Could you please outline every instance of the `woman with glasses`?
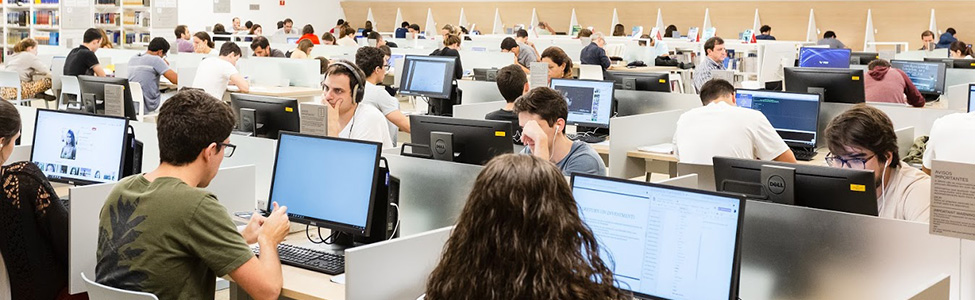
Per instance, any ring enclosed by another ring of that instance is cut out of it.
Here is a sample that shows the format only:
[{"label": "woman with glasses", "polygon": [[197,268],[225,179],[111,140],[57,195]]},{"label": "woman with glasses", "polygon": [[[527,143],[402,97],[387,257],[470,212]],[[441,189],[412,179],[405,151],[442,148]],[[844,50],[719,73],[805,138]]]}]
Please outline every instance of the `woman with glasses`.
[{"label": "woman with glasses", "polygon": [[825,136],[830,152],[825,161],[832,167],[868,170],[874,172],[879,215],[880,217],[925,222],[929,221],[931,182],[930,176],[900,160],[895,132],[891,121],[883,112],[876,108],[860,104],[834,118],[826,128]]}]

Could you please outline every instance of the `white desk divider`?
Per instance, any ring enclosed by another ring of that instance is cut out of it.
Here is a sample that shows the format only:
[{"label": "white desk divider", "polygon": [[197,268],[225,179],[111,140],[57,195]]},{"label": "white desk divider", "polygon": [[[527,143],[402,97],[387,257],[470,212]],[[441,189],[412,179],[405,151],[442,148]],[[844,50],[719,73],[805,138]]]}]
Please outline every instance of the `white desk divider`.
[{"label": "white desk divider", "polygon": [[506,105],[506,101],[493,101],[489,102],[457,105],[453,107],[453,117],[457,118],[477,120],[484,120],[486,114],[501,109]]},{"label": "white desk divider", "polygon": [[[17,145],[7,159],[5,165],[7,165],[18,162],[30,160],[32,151],[32,145]],[[29,141],[25,137],[23,141],[26,143]]]},{"label": "white desk divider", "polygon": [[400,179],[400,199],[399,207],[401,215],[401,235],[405,236],[454,225],[465,204],[477,176],[483,168],[483,166],[396,155],[387,153],[383,155],[388,161],[391,174]]},{"label": "white desk divider", "polygon": [[924,284],[922,288],[916,293],[911,296],[908,300],[946,300],[950,299],[950,289],[951,285],[950,282],[951,276],[946,274],[941,274],[930,282]]},{"label": "white desk divider", "polygon": [[603,71],[600,65],[590,65],[578,64],[580,70],[579,79],[596,80],[603,80]]},{"label": "white desk divider", "polygon": [[975,69],[967,69],[951,68],[946,70],[945,83],[945,87],[949,87],[961,84],[965,84],[975,82]]},{"label": "white desk divider", "polygon": [[198,69],[196,65],[192,67],[177,67],[177,77],[178,82],[177,87],[181,88],[192,85],[196,75]]},{"label": "white desk divider", "polygon": [[[934,121],[939,118],[947,115],[960,112],[955,110],[936,108],[916,108],[905,105],[880,103],[868,103],[868,105],[878,108],[886,114],[891,120],[895,128],[914,127],[914,136],[920,136],[929,135]],[[826,145],[824,139],[825,129],[830,121],[840,114],[853,106],[852,104],[836,103],[823,103],[820,110],[817,144],[821,147]]]},{"label": "white desk divider", "polygon": [[698,174],[689,174],[672,178],[671,178],[657,182],[655,183],[671,186],[687,188],[694,189],[698,189]]},{"label": "white desk divider", "polygon": [[[970,95],[969,82],[954,85],[946,86],[945,94],[942,96],[940,101],[945,102],[945,108],[962,112],[967,112],[968,100]],[[974,79],[971,83],[975,83]]]},{"label": "white desk divider", "polygon": [[345,251],[346,259],[346,299],[413,299],[425,293],[426,283],[430,274],[439,263],[444,246],[453,230],[453,226],[443,228],[414,235],[349,249]]},{"label": "white desk divider", "polygon": [[192,53],[178,53],[180,54],[169,56],[171,60],[171,65],[177,68],[186,68],[190,67],[194,68],[198,67],[202,60],[208,57],[208,54]]},{"label": "white desk divider", "polygon": [[[391,48],[391,54],[416,55],[424,56],[428,55],[433,52],[433,49],[421,49],[401,48]],[[396,65],[399,66],[399,64]]]},{"label": "white desk divider", "polygon": [[627,90],[615,90],[615,97],[617,101],[617,108],[620,117],[680,109],[687,110],[703,106],[699,96],[694,94],[669,93],[665,92],[637,91]]},{"label": "white desk divider", "polygon": [[899,153],[899,157],[903,158],[909,153],[912,146],[913,146],[915,137],[914,132],[914,127],[903,127],[905,128],[896,129],[895,132]]},{"label": "white desk divider", "polygon": [[678,118],[687,110],[673,110],[661,112],[614,118],[610,118],[610,129],[609,176],[619,178],[631,178],[643,175],[646,170],[645,160],[629,158],[626,153],[639,147],[672,142]]},{"label": "white desk divider", "polygon": [[460,52],[461,62],[464,71],[469,71],[475,68],[495,68],[500,69],[504,67],[515,63],[515,57],[513,53],[472,51],[462,50]]},{"label": "white desk divider", "polygon": [[32,143],[33,139],[33,135],[35,124],[36,118],[37,108],[19,105],[15,105],[21,118],[21,139],[23,144],[28,144]]},{"label": "white desk divider", "polygon": [[496,82],[465,80],[458,80],[458,87],[462,92],[461,104],[469,104],[489,102],[500,101],[505,101],[504,97],[501,95]]},{"label": "white desk divider", "polygon": [[256,169],[254,165],[244,165],[246,166],[227,167],[221,168],[206,189],[215,195],[220,203],[224,205],[231,216],[237,212],[254,211],[257,206],[255,190],[246,187],[255,186],[255,177]]},{"label": "white desk divider", "polygon": [[81,276],[82,272],[93,275],[95,274],[96,256],[99,232],[99,216],[102,208],[109,194],[116,184],[115,182],[101,184],[73,187],[69,189],[70,200],[69,215],[69,281],[69,294],[75,294],[87,291],[85,284]]},{"label": "white desk divider", "polygon": [[697,174],[697,188],[703,190],[712,191],[716,191],[714,169],[712,165],[685,163],[677,163],[677,174],[681,176],[689,174]]},{"label": "white desk divider", "polygon": [[357,46],[348,46],[326,45],[317,45],[312,48],[311,54],[308,56],[312,58],[320,56],[326,57],[330,60],[337,56],[354,56],[359,47]]},{"label": "white desk divider", "polygon": [[260,202],[267,199],[269,195],[274,163],[277,148],[277,141],[273,139],[262,138],[232,135],[229,142],[237,146],[233,157],[225,158],[221,166],[223,168],[248,165],[252,165],[256,167],[254,190],[255,188],[256,198]]},{"label": "white desk divider", "polygon": [[961,295],[963,295],[970,298],[975,292],[975,241],[969,240],[961,240],[961,262],[959,266],[961,270],[961,279],[952,284],[953,287],[957,287],[961,289]]}]

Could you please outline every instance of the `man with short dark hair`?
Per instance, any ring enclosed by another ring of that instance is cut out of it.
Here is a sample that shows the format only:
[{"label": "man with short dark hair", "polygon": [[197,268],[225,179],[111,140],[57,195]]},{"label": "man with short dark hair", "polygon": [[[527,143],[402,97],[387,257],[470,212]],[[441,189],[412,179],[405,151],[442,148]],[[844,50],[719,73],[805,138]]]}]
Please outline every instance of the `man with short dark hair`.
[{"label": "man with short dark hair", "polygon": [[946,32],[942,34],[936,46],[936,49],[944,48],[948,48],[958,39],[955,36],[957,32],[954,28],[949,27]]},{"label": "man with short dark hair", "polygon": [[[519,44],[520,49],[525,50],[526,54],[523,54],[523,56],[527,56],[529,53],[534,55],[535,59],[534,61],[537,62],[540,55],[532,42],[528,38],[528,31],[524,29],[520,29],[516,32],[515,41]],[[519,60],[523,60],[520,57]]]},{"label": "man with short dark hair", "polygon": [[836,34],[832,31],[828,31],[824,33],[824,38],[818,41],[816,45],[825,45],[832,49],[845,49],[847,48],[845,44],[838,40]]},{"label": "man with short dark hair", "polygon": [[202,89],[215,98],[222,99],[227,89],[228,84],[236,85],[240,93],[248,93],[250,87],[248,81],[243,78],[235,67],[237,62],[241,57],[241,49],[234,43],[224,43],[221,47],[219,57],[209,57],[203,60],[198,67],[197,73],[191,86]]},{"label": "man with short dark hair", "polygon": [[935,47],[930,47],[928,46],[934,43],[935,34],[931,31],[929,30],[925,30],[921,35],[922,47],[918,50],[933,50],[934,48]]},{"label": "man with short dark hair", "polygon": [[674,152],[680,162],[698,164],[711,165],[713,157],[718,156],[747,159],[771,160],[795,163],[796,160],[793,153],[778,134],[764,115],[759,111],[736,106],[735,89],[728,81],[715,79],[704,84],[699,94],[704,106],[692,109],[682,114],[677,123],[673,138]]},{"label": "man with short dark hair", "polygon": [[523,71],[521,66],[517,64],[513,64],[502,68],[497,71],[496,82],[499,91],[507,103],[502,109],[488,113],[485,117],[486,120],[508,121],[512,123],[513,134],[512,136],[514,143],[521,145],[521,129],[518,116],[514,111],[515,101],[521,96],[529,90],[529,86],[526,74]]},{"label": "man with short dark hair", "polygon": [[104,38],[99,30],[95,28],[89,28],[84,32],[83,39],[83,44],[70,51],[65,60],[63,71],[64,76],[94,75],[95,76],[104,77],[105,73],[96,56],[95,53],[100,47],[102,39]]},{"label": "man with short dark hair", "polygon": [[191,35],[186,25],[180,25],[175,28],[174,32],[176,36],[176,48],[179,53],[194,53],[193,43],[189,40],[191,39]]},{"label": "man with short dark hair", "polygon": [[288,18],[287,18],[282,22],[284,22],[282,28],[277,30],[275,34],[275,36],[299,36],[299,33],[297,31],[293,30],[293,27],[294,23],[292,19]]},{"label": "man with short dark hair", "polygon": [[514,110],[518,115],[522,131],[521,139],[525,146],[522,154],[530,154],[550,161],[558,166],[562,171],[563,175],[569,176],[576,173],[602,176],[606,176],[606,167],[601,157],[590,145],[582,141],[571,141],[565,134],[566,120],[568,116],[568,104],[562,93],[548,87],[536,87],[517,99],[514,105]]},{"label": "man with short dark hair", "polygon": [[337,34],[341,33],[342,27],[345,23],[345,22],[342,18],[338,19],[337,24],[336,26],[329,30],[329,32],[333,34]]},{"label": "man with short dark hair", "polygon": [[370,42],[375,42],[375,47],[379,47],[386,46],[393,48],[397,48],[399,46],[395,43],[386,41],[380,33],[375,31],[372,31],[368,33],[367,38]]},{"label": "man with short dark hair", "polygon": [[394,36],[396,38],[406,38],[406,34],[409,32],[408,28],[410,24],[410,23],[405,21],[401,23],[401,27],[395,29]]},{"label": "man with short dark hair", "polygon": [[[179,92],[162,106],[157,121],[160,165],[152,172],[126,177],[117,183],[106,200],[100,212],[96,271],[95,278],[98,283],[126,290],[148,292],[162,299],[214,299],[216,278],[228,275],[254,299],[275,299],[279,296],[283,281],[277,246],[288,233],[290,226],[285,208],[273,203],[274,209],[266,219],[255,213],[243,231],[238,232],[226,209],[213,194],[205,190],[217,173],[223,159],[232,155],[236,146],[230,144],[229,136],[236,124],[233,112],[228,105],[197,89],[187,89]],[[256,258],[247,244],[256,243],[260,246],[260,256]]]},{"label": "man with short dark hair", "polygon": [[419,25],[415,23],[412,23],[408,28],[408,34],[406,38],[409,39],[421,39],[423,38],[419,36],[420,29]]},{"label": "man with short dark hair", "polygon": [[719,37],[712,37],[707,40],[704,45],[705,56],[700,59],[701,61],[699,65],[694,69],[692,82],[694,88],[698,91],[702,90],[702,86],[713,78],[712,72],[716,70],[726,70],[723,63],[727,55],[727,51],[725,47],[723,39]]},{"label": "man with short dark hair", "polygon": [[399,101],[388,93],[384,87],[379,85],[384,79],[389,66],[388,61],[389,57],[380,49],[376,47],[363,47],[358,49],[355,56],[356,64],[365,74],[365,92],[362,104],[371,105],[378,109],[385,117],[388,124],[391,141],[395,145],[397,139],[397,135],[400,129],[408,133],[410,132],[410,123],[408,118],[401,112]]},{"label": "man with short dark hair", "polygon": [[374,105],[363,105],[356,98],[356,93],[365,83],[358,80],[365,80],[366,75],[356,66],[349,61],[340,60],[331,63],[327,69],[323,92],[322,103],[329,106],[338,113],[337,128],[341,128],[337,135],[338,137],[383,143],[383,149],[394,147],[385,118],[382,113]]},{"label": "man with short dark hair", "polygon": [[267,38],[262,36],[258,36],[252,41],[250,47],[255,57],[277,57],[282,58],[286,57],[284,52],[280,50],[270,48],[270,43]]},{"label": "man with short dark hair", "polygon": [[603,71],[607,70],[611,64],[611,62],[604,49],[606,42],[602,33],[598,32],[596,33],[592,33],[589,37],[591,40],[590,44],[586,46],[581,50],[580,59],[581,64],[596,65],[600,65]]},{"label": "man with short dark hair", "polygon": [[833,167],[873,171],[877,188],[875,192],[878,200],[879,217],[913,221],[928,222],[930,213],[931,179],[927,174],[900,160],[897,139],[892,122],[883,112],[876,108],[861,103],[833,118],[828,125],[824,134],[830,153],[826,158],[826,163]]},{"label": "man with short dark hair", "polygon": [[538,62],[537,57],[532,49],[526,45],[520,44],[514,39],[510,37],[507,37],[501,41],[501,52],[506,53],[513,53],[515,58],[515,63],[522,67],[523,73],[529,73],[530,71],[529,67],[532,62]]},{"label": "man with short dark hair", "polygon": [[755,37],[756,40],[776,40],[776,38],[770,34],[771,32],[771,27],[768,25],[763,25],[759,30],[761,34],[756,36]]},{"label": "man with short dark hair", "polygon": [[130,58],[128,67],[129,71],[128,80],[131,82],[137,82],[142,86],[144,107],[146,112],[153,112],[159,107],[161,99],[159,87],[160,76],[163,76],[173,84],[178,84],[178,77],[176,72],[171,68],[169,64],[164,58],[170,49],[170,44],[163,38],[157,37],[152,39],[148,46],[148,50]]}]

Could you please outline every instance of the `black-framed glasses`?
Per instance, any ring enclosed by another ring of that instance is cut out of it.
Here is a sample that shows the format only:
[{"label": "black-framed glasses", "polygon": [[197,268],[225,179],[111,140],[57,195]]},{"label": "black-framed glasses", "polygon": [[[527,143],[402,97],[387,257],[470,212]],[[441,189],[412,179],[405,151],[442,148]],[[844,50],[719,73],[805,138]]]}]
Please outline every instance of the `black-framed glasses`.
[{"label": "black-framed glasses", "polygon": [[382,68],[384,71],[388,71],[390,68],[391,67],[387,64],[384,64],[382,67]]},{"label": "black-framed glasses", "polygon": [[236,149],[237,146],[233,144],[227,143],[218,143],[218,146],[225,147],[224,151],[225,149],[224,157],[231,157],[234,153]]},{"label": "black-framed glasses", "polygon": [[865,169],[868,161],[877,155],[872,155],[868,157],[859,157],[855,158],[845,159],[839,156],[829,153],[825,158],[826,163],[830,166],[840,168],[861,169]]}]

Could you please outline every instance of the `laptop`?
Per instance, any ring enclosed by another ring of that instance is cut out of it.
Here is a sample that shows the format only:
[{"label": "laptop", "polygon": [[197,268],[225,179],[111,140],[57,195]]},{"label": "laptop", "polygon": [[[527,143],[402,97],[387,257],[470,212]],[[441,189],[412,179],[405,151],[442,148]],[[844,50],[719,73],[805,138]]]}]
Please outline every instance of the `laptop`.
[{"label": "laptop", "polygon": [[600,257],[613,272],[615,283],[619,288],[631,292],[638,299],[737,299],[740,270],[740,257],[745,200],[743,196],[710,192],[606,177],[574,174],[572,178],[572,190],[578,206],[580,216],[592,231],[599,245]]}]

